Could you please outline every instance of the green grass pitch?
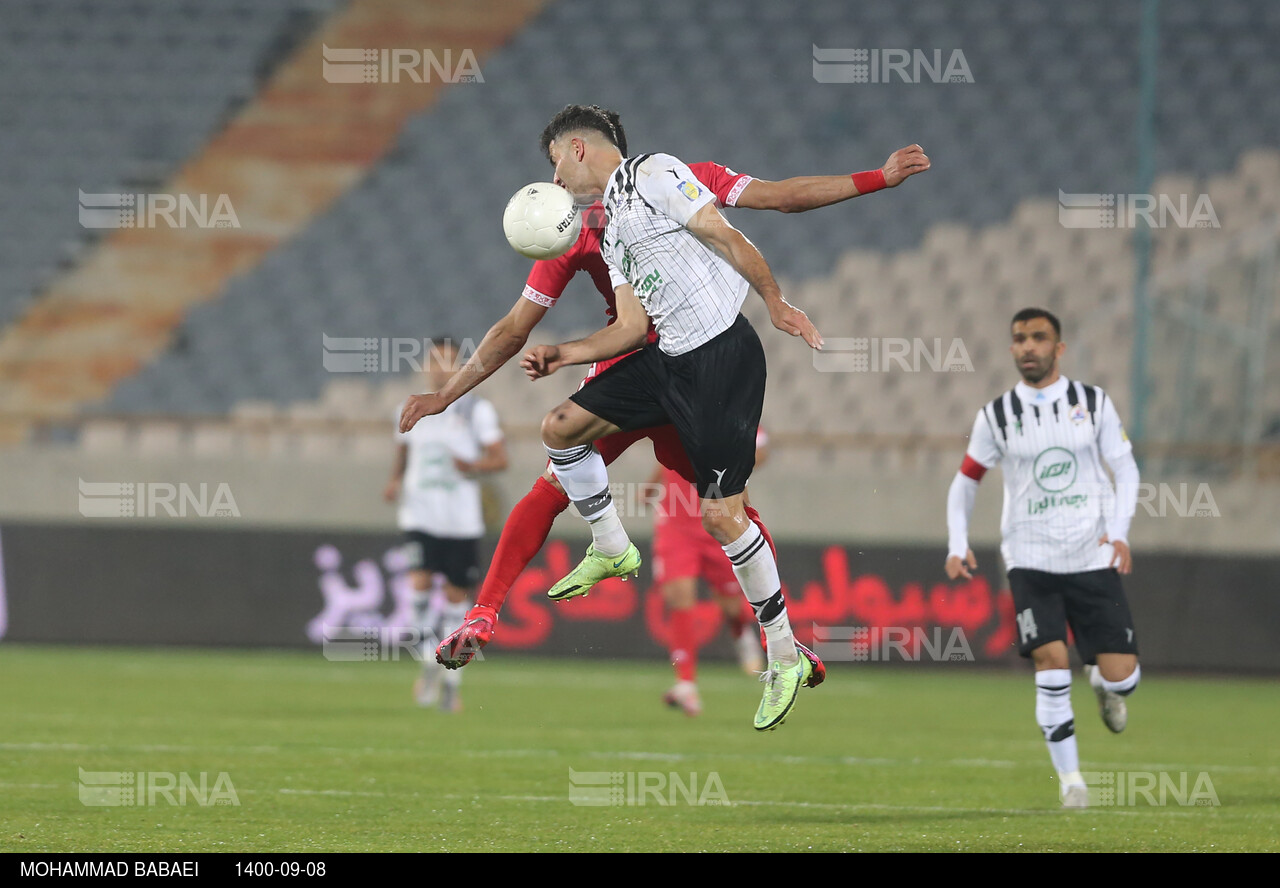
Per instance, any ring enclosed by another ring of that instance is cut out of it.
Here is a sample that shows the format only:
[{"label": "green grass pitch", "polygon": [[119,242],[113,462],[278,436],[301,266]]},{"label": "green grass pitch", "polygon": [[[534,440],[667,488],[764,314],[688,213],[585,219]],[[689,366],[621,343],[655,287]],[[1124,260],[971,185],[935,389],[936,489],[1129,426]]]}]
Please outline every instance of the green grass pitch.
[{"label": "green grass pitch", "polygon": [[[659,705],[671,677],[664,663],[527,659],[498,652],[466,669],[463,712],[450,715],[413,706],[409,691],[416,663],[328,663],[319,653],[9,647],[0,648],[0,849],[10,851],[419,851],[796,850],[1280,850],[1280,685],[1264,680],[1182,678],[1151,670],[1130,702],[1130,729],[1114,737],[1100,724],[1091,692],[1078,673],[1073,697],[1083,767],[1085,771],[1189,773],[1188,788],[1205,771],[1221,805],[1180,805],[1172,792],[1162,807],[1139,803],[1063,813],[1034,717],[1031,677],[1022,671],[835,664],[825,686],[804,691],[787,725],[762,735],[750,727],[761,685],[726,666],[703,668],[704,716],[693,720]],[[239,805],[202,805],[193,793],[183,805],[85,806],[78,797],[78,771],[162,772],[229,776]],[[570,802],[570,770],[622,775],[621,793],[635,804],[582,806]],[[690,804],[686,789],[730,804]]]}]

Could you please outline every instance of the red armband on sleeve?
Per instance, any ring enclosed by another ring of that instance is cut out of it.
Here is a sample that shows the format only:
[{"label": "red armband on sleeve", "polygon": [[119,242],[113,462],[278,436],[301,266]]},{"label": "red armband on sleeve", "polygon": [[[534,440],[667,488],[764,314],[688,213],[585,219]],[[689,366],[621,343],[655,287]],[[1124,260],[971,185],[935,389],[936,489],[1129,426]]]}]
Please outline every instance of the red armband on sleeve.
[{"label": "red armband on sleeve", "polygon": [[851,177],[855,187],[860,195],[867,194],[887,188],[883,170],[877,168],[876,170],[853,173]]},{"label": "red armband on sleeve", "polygon": [[989,469],[966,454],[960,468],[960,473],[970,478],[976,482],[980,482],[983,477]]}]

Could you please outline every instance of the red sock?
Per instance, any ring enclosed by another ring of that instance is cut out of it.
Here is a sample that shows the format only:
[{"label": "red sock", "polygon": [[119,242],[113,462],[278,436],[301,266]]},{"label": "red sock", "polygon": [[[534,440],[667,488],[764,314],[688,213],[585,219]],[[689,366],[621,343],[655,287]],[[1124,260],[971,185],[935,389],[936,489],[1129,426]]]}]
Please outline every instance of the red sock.
[{"label": "red sock", "polygon": [[756,509],[747,504],[744,508],[746,514],[750,520],[756,524],[764,537],[772,552],[774,557],[775,563],[777,562],[777,552],[776,547],[769,531],[763,522],[760,515]]},{"label": "red sock", "polygon": [[697,652],[694,636],[694,608],[671,609],[669,621],[671,661],[675,669],[677,680],[694,682],[696,676]]},{"label": "red sock", "polygon": [[500,610],[510,589],[520,574],[542,547],[557,516],[569,506],[569,500],[566,495],[543,477],[539,477],[531,490],[512,509],[504,525],[476,604],[491,607],[496,612]]}]

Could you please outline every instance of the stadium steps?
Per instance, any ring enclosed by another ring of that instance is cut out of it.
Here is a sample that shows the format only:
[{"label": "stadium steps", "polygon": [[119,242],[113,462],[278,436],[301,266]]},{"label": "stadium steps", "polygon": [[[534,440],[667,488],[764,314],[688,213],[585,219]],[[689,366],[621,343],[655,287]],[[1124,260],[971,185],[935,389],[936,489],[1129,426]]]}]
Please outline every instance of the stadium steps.
[{"label": "stadium steps", "polygon": [[[321,46],[427,49],[442,55],[444,49],[472,49],[480,62],[542,7],[542,0],[448,0],[427,4],[411,0],[354,0],[282,63],[268,83],[218,135],[157,191],[170,194],[227,195],[240,227],[119,229],[101,240],[75,268],[53,279],[45,293],[0,334],[0,377],[4,389],[0,438],[19,438],[30,420],[69,416],[86,403],[102,398],[122,379],[132,376],[168,347],[188,308],[216,297],[231,278],[248,273],[277,245],[293,236],[360,179],[390,150],[405,121],[437,100],[444,87],[439,77],[422,82],[335,84],[322,78]],[[133,70],[117,78],[116,85],[142,102],[170,68],[156,61],[156,70]],[[163,25],[145,16],[138,20],[163,32]],[[247,74],[250,66],[236,62],[232,67]]]},{"label": "stadium steps", "polygon": [[[1084,0],[1028,15],[1016,0],[937,5],[922,13],[889,0],[792,6],[749,0],[732,8],[658,0],[643,6],[559,0],[485,62],[486,88],[450,91],[444,101],[407,123],[393,153],[316,223],[252,272],[232,282],[210,311],[190,315],[173,347],[111,393],[103,408],[123,412],[190,412],[188,391],[204,391],[202,403],[223,411],[240,399],[269,397],[280,403],[318,397],[328,379],[315,358],[317,334],[417,336],[480,330],[514,302],[526,264],[505,248],[495,220],[515,184],[547,176],[534,145],[537,132],[564,102],[584,98],[563,87],[591,74],[591,99],[620,110],[636,151],[663,149],[688,159],[714,158],[770,178],[872,165],[891,149],[918,140],[934,158],[934,171],[887,195],[803,217],[737,212],[732,219],[762,246],[777,272],[798,281],[827,274],[843,251],[860,247],[887,256],[917,246],[933,224],[979,231],[1001,222],[1037,194],[1045,224],[1056,225],[1056,192],[1117,191],[1134,180],[1130,134],[1137,95],[1131,56],[1139,22],[1133,8],[1101,0]],[[1169,20],[1192,21],[1193,40],[1162,44],[1161,145],[1157,169],[1212,177],[1252,145],[1268,144],[1280,118],[1279,92],[1262,90],[1247,114],[1207,92],[1227,70],[1232,85],[1276,68],[1260,36],[1276,27],[1269,3],[1248,0],[1223,17],[1193,0],[1166,0]],[[809,55],[816,38],[830,46],[936,46],[940,14],[952,44],[963,48],[976,78],[973,85],[842,85],[814,83]],[[281,333],[270,343],[281,355],[258,372],[244,374],[238,367],[263,365],[258,338],[237,335],[267,293]],[[559,337],[599,311],[595,294],[575,286],[544,324]],[[873,277],[857,282],[855,307],[896,292]],[[930,271],[941,280],[970,258],[952,246]],[[1014,290],[993,291],[987,305],[1015,304]],[[1071,304],[1056,277],[1043,298]],[[1124,253],[1122,235],[1109,246],[1084,246],[1091,253]],[[231,344],[220,360],[207,346],[215,341]]]},{"label": "stadium steps", "polygon": [[[1017,379],[1008,356],[1007,319],[1019,308],[1038,303],[1060,314],[1067,325],[1067,374],[1107,388],[1124,413],[1128,410],[1132,344],[1130,232],[1114,229],[1067,229],[1058,223],[1056,202],[1035,198],[1021,203],[1006,224],[971,230],[945,222],[929,230],[918,249],[895,254],[850,249],[836,261],[834,274],[784,284],[784,291],[813,316],[826,338],[887,337],[923,341],[919,373],[895,368],[856,373],[818,372],[814,354],[794,339],[774,333],[762,303],[752,294],[743,309],[761,334],[771,371],[763,421],[780,443],[828,440],[833,451],[852,442],[893,449],[912,437],[943,440],[966,434],[976,409]],[[346,440],[354,458],[387,461],[393,416],[407,394],[422,387],[412,375],[348,377],[332,375],[318,397],[280,406],[261,400],[240,401],[222,423],[233,432],[224,447],[236,452],[326,455],[332,448],[319,438]],[[1155,191],[1197,193],[1207,186],[1223,230],[1165,228],[1155,233],[1155,271],[1158,275],[1190,256],[1219,249],[1241,233],[1226,221],[1254,218],[1280,189],[1280,151],[1260,150],[1242,155],[1234,173],[1205,182],[1176,174],[1156,180]],[[513,361],[478,391],[494,402],[508,430],[533,435],[543,415],[565,395],[563,386],[527,383]],[[1197,398],[1204,398],[1210,415],[1223,422],[1237,390],[1223,374],[1233,370],[1210,362],[1196,368]],[[1154,368],[1167,380],[1176,379],[1180,351],[1177,342],[1161,342],[1158,328],[1153,342]],[[117,424],[86,424],[80,447],[93,451],[128,438]],[[1167,427],[1180,394],[1168,384],[1158,390],[1152,404],[1154,427]],[[974,370],[932,374],[927,359],[944,360],[957,338]],[[1243,320],[1238,305],[1228,302],[1208,306],[1223,319]],[[1263,395],[1269,411],[1280,418],[1280,396],[1273,385]],[[278,424],[296,427],[294,432],[266,434],[261,429]],[[1271,318],[1273,339],[1280,342],[1280,312]],[[1280,367],[1280,349],[1271,349],[1269,370]]]}]

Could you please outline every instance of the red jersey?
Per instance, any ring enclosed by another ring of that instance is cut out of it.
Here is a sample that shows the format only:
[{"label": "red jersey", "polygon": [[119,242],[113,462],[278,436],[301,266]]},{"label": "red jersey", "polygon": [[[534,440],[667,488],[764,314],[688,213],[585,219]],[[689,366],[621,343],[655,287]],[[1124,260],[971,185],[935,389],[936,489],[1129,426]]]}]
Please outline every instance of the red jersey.
[{"label": "red jersey", "polygon": [[[578,239],[570,250],[556,259],[535,261],[523,291],[523,296],[540,305],[551,307],[559,299],[568,283],[578,271],[587,271],[606,303],[607,323],[612,324],[617,317],[615,295],[605,262],[600,252],[601,237],[605,226],[604,207],[598,201],[584,211],[582,229]],[[726,167],[710,161],[688,164],[696,178],[716,196],[718,206],[734,206],[742,191],[752,180],[751,176],[737,173]],[[656,341],[656,333],[651,327],[648,341]]]}]

